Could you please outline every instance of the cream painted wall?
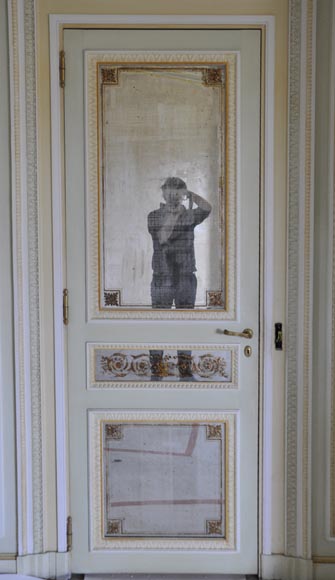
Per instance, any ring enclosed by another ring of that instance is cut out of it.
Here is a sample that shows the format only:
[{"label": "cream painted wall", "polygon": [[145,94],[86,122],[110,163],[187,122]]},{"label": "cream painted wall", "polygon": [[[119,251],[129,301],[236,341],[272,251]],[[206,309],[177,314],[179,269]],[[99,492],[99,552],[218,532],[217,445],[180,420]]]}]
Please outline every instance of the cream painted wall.
[{"label": "cream painted wall", "polygon": [[0,167],[0,313],[0,461],[0,572],[1,570],[1,554],[16,553],[16,491],[15,468],[15,434],[14,411],[14,378],[13,347],[13,297],[12,275],[11,212],[10,173],[10,139],[9,132],[10,128],[9,117],[9,82],[7,12],[7,0],[0,0]]}]

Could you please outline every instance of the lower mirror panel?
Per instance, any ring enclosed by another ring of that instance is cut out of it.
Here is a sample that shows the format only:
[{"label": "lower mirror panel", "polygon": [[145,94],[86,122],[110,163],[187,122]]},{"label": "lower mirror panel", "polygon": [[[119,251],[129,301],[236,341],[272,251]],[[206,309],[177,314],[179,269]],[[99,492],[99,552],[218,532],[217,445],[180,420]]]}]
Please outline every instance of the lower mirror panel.
[{"label": "lower mirror panel", "polygon": [[90,471],[90,508],[91,550],[132,549],[197,549],[234,550],[236,546],[235,470],[236,458],[236,427],[237,413],[219,412],[89,411]]}]

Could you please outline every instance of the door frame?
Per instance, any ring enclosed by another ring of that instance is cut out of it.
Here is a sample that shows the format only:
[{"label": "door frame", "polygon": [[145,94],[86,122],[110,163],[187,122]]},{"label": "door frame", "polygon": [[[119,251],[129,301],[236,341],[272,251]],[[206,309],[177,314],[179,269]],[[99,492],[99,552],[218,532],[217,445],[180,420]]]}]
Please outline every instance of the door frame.
[{"label": "door frame", "polygon": [[272,403],[274,384],[273,361],[274,287],[274,267],[273,252],[275,243],[274,198],[274,150],[275,80],[275,18],[269,15],[257,16],[195,16],[181,15],[177,16],[147,15],[107,15],[53,14],[49,16],[50,36],[51,142],[53,237],[54,311],[56,435],[57,497],[57,536],[59,552],[67,552],[66,520],[69,514],[69,467],[67,393],[66,330],[62,322],[63,290],[66,286],[66,269],[63,153],[64,149],[63,126],[63,95],[59,85],[59,53],[62,48],[63,37],[62,32],[66,27],[81,28],[144,27],[142,26],[174,28],[185,26],[192,28],[258,28],[262,35],[262,61],[263,67],[262,92],[261,179],[261,200],[260,309],[259,426],[259,554],[271,554],[272,518],[272,476],[273,448]]}]

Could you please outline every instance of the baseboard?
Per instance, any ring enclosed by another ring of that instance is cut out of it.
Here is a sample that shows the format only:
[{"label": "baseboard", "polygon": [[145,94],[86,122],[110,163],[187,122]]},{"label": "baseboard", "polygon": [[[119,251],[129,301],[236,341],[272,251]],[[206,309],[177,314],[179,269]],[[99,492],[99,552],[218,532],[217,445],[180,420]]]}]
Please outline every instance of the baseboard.
[{"label": "baseboard", "polygon": [[[299,558],[290,557],[282,555],[261,555],[261,577],[265,580],[313,580],[313,561]],[[331,579],[334,580],[334,575]]]},{"label": "baseboard", "polygon": [[33,576],[40,578],[50,579],[67,580],[71,575],[71,570],[70,553],[62,553],[50,552],[43,554],[21,556],[17,558],[17,573],[22,575]]},{"label": "baseboard", "polygon": [[0,574],[15,574],[17,570],[16,558],[14,557],[8,558],[8,559],[1,557],[0,560]]},{"label": "baseboard", "polygon": [[141,573],[127,574],[116,574],[87,574],[84,576],[84,580],[246,580],[247,576],[243,575],[217,574],[168,574],[145,574]]},{"label": "baseboard", "polygon": [[[307,560],[279,555],[261,555],[261,578],[264,580],[335,580],[335,563],[313,563],[312,560]],[[0,560],[0,574],[19,574],[47,579],[66,580],[71,577],[71,562],[69,553],[48,553],[44,554],[16,557],[18,559]],[[96,580],[99,575],[86,575],[87,579]],[[110,580],[114,580],[118,575],[109,575]],[[238,575],[231,578],[241,578]],[[227,578],[224,575],[220,578]],[[214,580],[213,575],[210,580]]]}]

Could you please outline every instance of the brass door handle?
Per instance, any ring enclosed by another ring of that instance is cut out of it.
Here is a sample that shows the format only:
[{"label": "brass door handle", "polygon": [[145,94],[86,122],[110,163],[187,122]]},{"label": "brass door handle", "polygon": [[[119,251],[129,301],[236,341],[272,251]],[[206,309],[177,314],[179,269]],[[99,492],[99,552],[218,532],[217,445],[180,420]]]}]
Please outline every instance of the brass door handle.
[{"label": "brass door handle", "polygon": [[215,331],[219,334],[222,334],[230,336],[235,336],[244,338],[248,339],[252,339],[253,335],[253,330],[249,328],[247,328],[240,332],[231,331],[227,329],[218,329]]}]

